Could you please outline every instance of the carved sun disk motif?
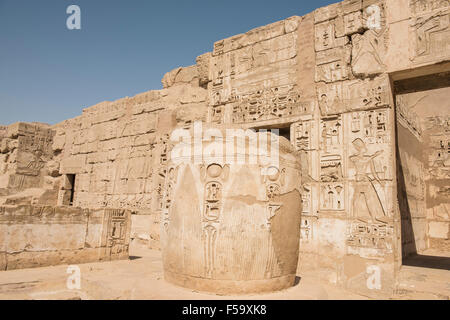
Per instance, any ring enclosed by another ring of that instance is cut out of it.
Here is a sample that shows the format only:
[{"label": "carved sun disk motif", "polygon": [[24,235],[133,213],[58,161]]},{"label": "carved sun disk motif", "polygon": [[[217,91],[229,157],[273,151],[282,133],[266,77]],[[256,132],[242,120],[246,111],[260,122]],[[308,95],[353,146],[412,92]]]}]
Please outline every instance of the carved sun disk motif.
[{"label": "carved sun disk motif", "polygon": [[269,180],[272,181],[276,181],[279,177],[280,176],[280,172],[278,168],[273,166],[270,167],[266,169],[268,170],[266,172]]},{"label": "carved sun disk motif", "polygon": [[220,165],[216,164],[212,164],[207,167],[207,172],[210,177],[215,178],[219,177],[221,175],[222,171],[222,167]]}]

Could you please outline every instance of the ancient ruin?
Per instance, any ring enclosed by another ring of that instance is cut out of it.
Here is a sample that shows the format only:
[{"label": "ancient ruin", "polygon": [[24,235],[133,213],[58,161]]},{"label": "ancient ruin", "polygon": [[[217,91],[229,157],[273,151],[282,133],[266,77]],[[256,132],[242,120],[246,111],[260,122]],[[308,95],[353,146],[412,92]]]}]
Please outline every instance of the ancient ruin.
[{"label": "ancient ruin", "polygon": [[[212,145],[221,149],[226,147],[226,143],[233,143],[235,139],[226,134],[225,130],[213,129],[215,134],[226,137],[218,141],[202,143],[202,148],[198,154],[203,156],[200,165],[194,165],[189,162],[177,165],[179,158],[173,156],[167,167],[165,194],[163,198],[161,240],[165,277],[168,281],[199,290],[217,293],[256,293],[279,290],[295,285],[300,235],[301,201],[300,188],[301,176],[299,159],[294,155],[294,149],[286,138],[282,138],[278,146],[279,154],[278,167],[258,156],[258,147],[243,153],[233,148],[233,153],[225,155],[231,158],[242,159],[241,163],[218,163],[221,159],[215,155],[209,157],[207,150]],[[275,141],[276,137],[266,133],[255,133],[255,141]],[[194,150],[195,141],[186,146]],[[252,165],[245,157],[257,160]]]},{"label": "ancient ruin", "polygon": [[[194,66],[176,68],[162,78],[163,88],[110,102],[106,101],[85,109],[80,116],[52,126],[38,123],[19,123],[0,127],[0,270],[128,258],[129,246],[139,244],[162,250],[166,279],[179,285],[215,293],[236,293],[279,290],[293,285],[296,275],[312,274],[325,281],[353,292],[372,297],[389,297],[396,291],[402,266],[409,256],[420,254],[450,258],[450,0],[344,0],[301,17],[295,16],[214,43],[211,51],[198,57]],[[265,130],[278,129],[280,143],[279,166],[231,164],[206,158],[195,164],[177,164],[171,156],[175,143],[172,133],[177,129],[192,130],[196,123],[224,132],[226,128],[239,128],[262,136]]]}]

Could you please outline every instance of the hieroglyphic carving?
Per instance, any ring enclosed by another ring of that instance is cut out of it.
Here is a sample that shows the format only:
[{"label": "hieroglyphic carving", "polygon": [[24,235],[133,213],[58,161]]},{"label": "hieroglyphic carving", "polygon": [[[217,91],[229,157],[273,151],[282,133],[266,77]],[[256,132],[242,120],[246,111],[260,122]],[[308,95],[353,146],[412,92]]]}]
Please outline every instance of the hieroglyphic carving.
[{"label": "hieroglyphic carving", "polygon": [[278,197],[281,193],[281,189],[284,184],[285,178],[285,170],[284,168],[280,170],[279,168],[272,166],[264,169],[266,171],[262,170],[261,172],[265,172],[266,174],[261,176],[262,182],[266,187],[266,196],[268,201],[267,210],[267,214],[266,227],[270,230],[270,221],[273,216],[275,216],[277,210],[281,207],[280,203],[276,201],[276,197]]},{"label": "hieroglyphic carving", "polygon": [[343,165],[342,161],[343,157],[342,153],[343,147],[343,125],[340,115],[335,117],[321,119],[320,140],[320,180],[323,182],[338,181],[343,178]]},{"label": "hieroglyphic carving", "polygon": [[307,215],[312,214],[312,189],[310,185],[306,184],[303,186],[302,195],[302,213]]},{"label": "hieroglyphic carving", "polygon": [[343,80],[349,79],[349,75],[350,71],[349,68],[351,57],[351,46],[344,46],[322,51],[316,52],[316,69],[315,80],[316,82],[323,81],[328,83]]},{"label": "hieroglyphic carving", "polygon": [[433,117],[427,117],[423,122],[428,134],[428,173],[432,178],[439,179],[447,179],[450,175],[450,116],[437,116]]},{"label": "hieroglyphic carving", "polygon": [[[322,81],[327,83],[349,79],[351,55],[351,46],[347,45],[349,39],[341,30],[342,25],[337,22],[342,20],[331,19],[331,20],[326,21],[315,24],[315,45],[316,57],[315,80],[317,83]],[[316,12],[316,18],[319,13],[320,12]]]},{"label": "hieroglyphic carving", "polygon": [[423,62],[432,59],[442,59],[449,56],[450,48],[450,43],[448,40],[450,36],[450,7],[445,7],[445,8],[433,11],[411,19],[410,26],[410,31],[412,35],[411,54],[411,59],[415,62]]},{"label": "hieroglyphic carving", "polygon": [[159,156],[160,161],[160,165],[166,165],[168,161],[169,153],[169,144],[168,146],[169,140],[169,136],[168,134],[164,134],[159,140],[160,155]]},{"label": "hieroglyphic carving", "polygon": [[388,110],[384,109],[377,109],[379,110],[364,111],[354,112],[350,114],[351,118],[351,131],[350,135],[354,139],[358,137],[363,139],[366,143],[371,144],[382,144],[389,143],[390,139],[388,130],[389,126],[388,119],[389,114]]},{"label": "hieroglyphic carving", "polygon": [[311,111],[311,103],[307,103],[300,101],[301,95],[294,85],[288,85],[264,89],[259,89],[259,90],[243,94],[239,94],[234,97],[235,103],[233,108],[232,121],[234,123],[242,123],[274,119],[279,119],[285,117],[307,113]]},{"label": "hieroglyphic carving", "polygon": [[320,206],[320,210],[340,211],[345,209],[345,196],[344,184],[340,183],[321,183]]},{"label": "hieroglyphic carving", "polygon": [[[359,27],[359,32],[355,32],[351,35],[352,45],[352,62],[351,62],[353,74],[357,77],[363,78],[370,77],[383,73],[386,70],[385,59],[389,43],[389,34],[388,30],[389,26],[386,20],[386,16],[385,3],[382,1],[378,1],[374,8],[368,7],[364,9],[362,17],[363,25],[356,24],[353,28]],[[374,25],[372,25],[371,18],[377,16]]]},{"label": "hieroglyphic carving", "polygon": [[306,217],[302,217],[301,222],[300,237],[301,243],[306,244],[304,243],[309,243],[312,241],[313,237],[313,224],[312,222],[313,218]]},{"label": "hieroglyphic carving", "polygon": [[348,37],[343,37],[335,38],[335,26],[333,22],[326,21],[315,25],[315,48],[316,52],[324,50],[331,49],[337,47],[341,47],[348,43]]},{"label": "hieroglyphic carving", "polygon": [[377,223],[352,222],[348,225],[347,236],[347,246],[357,248],[365,248],[378,249],[382,250],[386,253],[392,252],[393,226]]},{"label": "hieroglyphic carving", "polygon": [[129,235],[130,231],[131,219],[131,212],[127,210],[123,209],[105,209],[103,224],[104,229],[103,238],[103,244],[105,247],[105,257],[112,259],[121,258],[125,255],[128,255]]},{"label": "hieroglyphic carving", "polygon": [[399,152],[400,159],[399,159],[402,169],[405,182],[406,192],[408,200],[414,198],[414,201],[419,200],[424,200],[425,196],[424,166],[422,162],[414,156],[402,149],[400,149]]},{"label": "hieroglyphic carving", "polygon": [[166,179],[167,169],[165,168],[159,168],[157,178],[156,176],[157,181],[156,192],[157,206],[157,210],[162,210],[164,207],[164,187]]},{"label": "hieroglyphic carving", "polygon": [[351,12],[347,14],[343,15],[344,34],[347,35],[355,34],[364,30],[364,27],[362,13],[359,9],[358,11]]},{"label": "hieroglyphic carving", "polygon": [[339,152],[342,147],[343,132],[342,127],[342,121],[340,116],[335,116],[337,117],[323,118],[321,121],[321,149],[324,154],[333,153]]},{"label": "hieroglyphic carving", "polygon": [[326,115],[337,114],[341,113],[345,111],[345,106],[343,102],[343,86],[341,81],[336,83],[328,84],[319,84],[316,86],[317,90],[317,94],[319,107],[322,115]]},{"label": "hieroglyphic carving", "polygon": [[[404,128],[409,130],[420,142],[422,134],[422,127],[420,123],[419,117],[415,111],[414,113],[413,106],[408,106],[405,100],[405,95],[396,95],[396,108],[397,120]],[[423,96],[419,101],[423,99]]]},{"label": "hieroglyphic carving", "polygon": [[383,75],[372,80],[368,79],[363,81],[357,80],[327,84],[322,83],[317,85],[317,94],[320,108],[322,115],[331,115],[338,114],[350,111],[374,109],[390,105],[390,87],[388,78]]},{"label": "hieroglyphic carving", "polygon": [[42,158],[42,151],[38,150],[31,154],[31,160],[29,156],[25,156],[25,154],[21,154],[17,157],[20,159],[24,159],[25,160],[23,161],[19,161],[19,164],[25,165],[24,161],[25,161],[26,161],[26,165],[24,166],[18,166],[16,172],[19,174],[27,176],[37,176],[40,174],[40,170],[45,166],[45,162]]},{"label": "hieroglyphic carving", "polygon": [[29,176],[39,176],[42,168],[45,166],[46,161],[52,157],[53,153],[52,145],[53,143],[54,131],[45,127],[38,125],[23,123],[17,123],[15,128],[17,136],[17,147],[18,151],[17,160],[17,166],[16,173],[20,175]]},{"label": "hieroglyphic carving", "polygon": [[215,105],[210,108],[209,109],[209,122],[211,123],[215,123],[219,124],[223,123],[224,119],[224,106],[222,105]]},{"label": "hieroglyphic carving", "polygon": [[178,167],[171,167],[167,169],[167,173],[165,179],[165,185],[163,193],[162,202],[162,221],[164,229],[167,232],[170,222],[170,209],[173,201],[173,197],[174,189],[176,184],[178,172]]},{"label": "hieroglyphic carving", "polygon": [[450,6],[450,1],[448,0],[410,0],[410,7],[411,11],[414,15],[426,13],[434,10],[439,9],[445,8]]},{"label": "hieroglyphic carving", "polygon": [[[350,113],[345,115],[345,122],[347,125],[347,129],[346,133],[349,140],[353,142],[360,139],[368,150],[367,153],[374,153],[384,149],[384,152],[378,155],[372,161],[373,169],[381,180],[390,179],[392,178],[392,171],[389,165],[392,159],[392,154],[389,150],[391,131],[390,133],[391,123],[389,109],[376,109],[378,110],[361,111]],[[356,168],[350,160],[350,166],[348,169],[348,177],[353,180],[356,176]],[[354,143],[351,147],[355,147]]]},{"label": "hieroglyphic carving", "polygon": [[52,152],[53,134],[50,130],[43,130],[36,127],[34,132],[28,135],[20,136],[18,138],[18,147],[20,151],[34,153],[40,151],[44,155],[51,155]]},{"label": "hieroglyphic carving", "polygon": [[291,136],[291,140],[295,148],[300,151],[307,151],[319,148],[318,147],[318,134],[317,136],[318,125],[316,120],[305,120],[292,124]]},{"label": "hieroglyphic carving", "polygon": [[220,223],[220,216],[222,208],[223,184],[228,178],[229,170],[229,165],[222,166],[218,164],[211,164],[206,167],[202,166],[201,171],[202,181],[205,181],[204,190],[204,203],[202,219],[202,223],[204,251],[204,256],[205,276],[210,279],[213,275],[215,264],[214,266],[215,257],[215,247],[218,227]]},{"label": "hieroglyphic carving", "polygon": [[379,31],[375,29],[367,30],[363,35],[357,34],[352,35],[352,71],[355,76],[366,77],[383,73],[386,68],[384,61],[384,57],[386,53],[388,44],[388,36],[387,27]]},{"label": "hieroglyphic carving", "polygon": [[383,153],[385,150],[379,150],[372,154],[369,152],[365,143],[362,139],[358,138],[351,143],[356,151],[353,155],[350,156],[350,161],[352,162],[355,169],[355,181],[353,185],[352,213],[354,218],[364,222],[376,222],[387,223],[389,220],[388,213],[383,206],[378,192],[375,186],[375,182],[382,186],[384,186],[382,181],[378,175],[375,169],[374,159]]}]

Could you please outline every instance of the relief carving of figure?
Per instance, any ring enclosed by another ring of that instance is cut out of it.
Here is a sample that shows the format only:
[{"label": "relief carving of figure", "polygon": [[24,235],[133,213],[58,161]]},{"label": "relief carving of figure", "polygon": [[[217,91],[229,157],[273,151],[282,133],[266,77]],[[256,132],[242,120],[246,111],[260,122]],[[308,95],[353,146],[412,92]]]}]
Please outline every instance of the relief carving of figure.
[{"label": "relief carving of figure", "polygon": [[34,160],[30,161],[27,165],[27,169],[28,169],[35,175],[39,175],[39,171],[44,167],[45,163],[42,159],[41,157],[42,155],[42,151],[38,150],[34,155]]},{"label": "relief carving of figure", "polygon": [[[369,154],[366,146],[363,140],[357,137],[352,143],[357,151],[357,153],[351,156],[350,159],[354,164],[356,171],[356,181],[353,200],[353,213],[356,218],[364,222],[373,221],[378,221],[383,223],[387,223],[387,218],[374,184],[375,179],[381,186],[382,183],[375,169],[374,159],[384,152],[381,149],[373,154]],[[369,167],[374,179],[372,179],[367,172]]]}]

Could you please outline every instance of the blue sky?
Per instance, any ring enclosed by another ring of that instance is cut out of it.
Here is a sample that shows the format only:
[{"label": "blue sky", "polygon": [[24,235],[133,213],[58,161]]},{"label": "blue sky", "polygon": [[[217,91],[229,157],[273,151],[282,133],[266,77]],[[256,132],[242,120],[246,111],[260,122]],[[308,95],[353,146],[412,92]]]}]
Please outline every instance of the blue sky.
[{"label": "blue sky", "polygon": [[[165,73],[179,66],[193,65],[197,56],[212,49],[214,42],[294,15],[303,15],[335,1],[325,0],[287,0],[267,1],[245,0],[209,0],[185,1],[119,0],[0,0],[0,124],[8,124],[20,121],[35,121],[53,124],[81,114],[82,109],[105,100],[113,100],[161,87],[161,79]],[[67,15],[66,10],[71,3],[81,7],[81,30],[68,30],[66,26]]]}]

